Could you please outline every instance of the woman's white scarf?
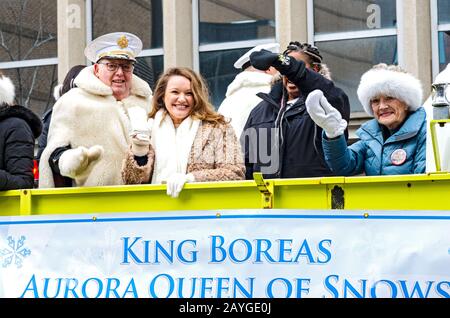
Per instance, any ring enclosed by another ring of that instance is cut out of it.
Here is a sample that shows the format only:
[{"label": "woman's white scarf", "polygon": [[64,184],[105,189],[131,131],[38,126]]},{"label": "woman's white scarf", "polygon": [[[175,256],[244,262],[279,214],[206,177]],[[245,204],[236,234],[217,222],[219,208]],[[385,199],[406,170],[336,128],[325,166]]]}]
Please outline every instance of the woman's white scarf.
[{"label": "woman's white scarf", "polygon": [[201,121],[197,119],[192,119],[189,115],[176,129],[172,120],[166,110],[161,109],[155,114],[155,119],[153,123],[151,137],[152,142],[155,152],[155,162],[152,180],[152,184],[160,184],[173,174],[176,173],[186,174],[188,161],[192,146]]}]

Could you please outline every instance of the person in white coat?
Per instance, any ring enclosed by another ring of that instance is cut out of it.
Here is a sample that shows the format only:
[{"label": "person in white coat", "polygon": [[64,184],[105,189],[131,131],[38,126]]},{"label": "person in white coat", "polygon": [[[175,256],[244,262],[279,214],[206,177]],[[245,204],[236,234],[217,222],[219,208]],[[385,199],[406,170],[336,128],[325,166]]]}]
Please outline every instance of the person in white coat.
[{"label": "person in white coat", "polygon": [[232,125],[238,138],[240,137],[251,110],[262,101],[256,94],[260,92],[267,93],[270,91],[273,77],[278,72],[272,66],[267,70],[259,70],[251,66],[249,57],[251,53],[264,49],[274,53],[279,53],[279,43],[270,43],[257,46],[248,51],[235,62],[234,67],[242,70],[229,85],[227,89],[226,96],[219,108],[218,112],[227,118],[231,120],[230,124]]},{"label": "person in white coat", "polygon": [[82,70],[75,80],[76,87],[65,94],[55,104],[48,135],[48,143],[41,157],[39,169],[40,173],[39,188],[46,188],[53,187],[63,178],[63,186],[95,186],[118,185],[123,184],[121,173],[122,161],[137,135],[130,119],[130,114],[134,108],[142,108],[144,116],[150,109],[152,92],[148,84],[133,74],[136,57],[142,49],[142,41],[131,33],[118,32],[101,36],[90,43],[85,50],[86,57],[95,64]]},{"label": "person in white coat", "polygon": [[[446,124],[443,128],[436,124],[436,133],[440,155],[441,171],[450,172],[450,124]],[[426,157],[426,172],[428,173],[436,171],[435,156],[434,157],[433,146],[431,136],[431,131],[430,128],[427,132]],[[446,92],[446,98],[450,103],[450,64],[448,64],[446,68],[439,74],[436,77],[433,84],[448,83],[448,85]],[[430,127],[430,122],[433,118],[432,96],[430,96],[425,103],[424,106],[427,116],[427,127]]]}]

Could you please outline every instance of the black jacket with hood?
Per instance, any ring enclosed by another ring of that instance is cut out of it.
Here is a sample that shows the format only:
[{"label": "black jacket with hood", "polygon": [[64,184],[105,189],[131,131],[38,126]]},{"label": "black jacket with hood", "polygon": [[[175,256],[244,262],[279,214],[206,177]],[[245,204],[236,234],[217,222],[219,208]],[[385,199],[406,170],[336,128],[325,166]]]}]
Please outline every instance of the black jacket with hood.
[{"label": "black jacket with hood", "polygon": [[33,188],[34,177],[33,176],[33,165],[35,138],[39,136],[42,129],[42,125],[39,117],[30,110],[22,106],[11,106],[7,104],[3,97],[12,94],[14,95],[14,91],[10,92],[4,89],[10,90],[11,86],[3,85],[5,80],[9,80],[8,78],[0,76],[0,175],[0,191],[8,190]]},{"label": "black jacket with hood", "polygon": [[[343,119],[349,122],[350,112],[350,107],[347,95],[330,80],[314,71],[307,69],[302,61],[294,61],[290,70],[284,75],[299,88],[301,94],[296,103],[291,106],[284,106],[280,112],[281,104],[286,105],[286,92],[281,81],[275,82],[269,94],[259,93],[258,96],[263,99],[251,112],[241,137],[242,149],[244,150],[246,169],[246,179],[253,179],[253,172],[262,172],[265,178],[295,178],[332,176],[333,174],[325,162],[322,146],[322,129],[313,122],[306,109],[305,101],[308,94],[316,89],[322,90],[326,98],[341,114]],[[346,139],[348,134],[346,130]]]}]

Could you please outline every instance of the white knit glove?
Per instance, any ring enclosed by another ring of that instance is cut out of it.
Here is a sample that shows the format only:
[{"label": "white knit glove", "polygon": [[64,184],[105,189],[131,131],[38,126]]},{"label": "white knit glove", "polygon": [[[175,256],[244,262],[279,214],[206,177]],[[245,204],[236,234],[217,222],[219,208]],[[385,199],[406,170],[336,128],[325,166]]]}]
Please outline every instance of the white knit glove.
[{"label": "white knit glove", "polygon": [[310,116],[316,124],[324,130],[327,137],[330,138],[334,138],[338,136],[343,135],[345,130],[347,127],[347,123],[342,117],[338,110],[335,109],[328,101],[321,90],[313,90],[308,96],[305,102],[307,110]]},{"label": "white knit glove", "polygon": [[77,148],[68,150],[63,153],[59,159],[59,167],[61,175],[74,179],[76,177],[86,170],[91,163],[97,160],[102,156],[103,152],[103,146],[96,145],[88,148],[81,146]]},{"label": "white knit glove", "polygon": [[150,141],[150,134],[152,129],[153,123],[153,118],[146,120],[145,110],[139,107],[133,107],[128,110],[129,112],[132,131],[130,135],[131,139],[131,149],[132,153],[136,156],[144,156],[148,153],[149,149]]},{"label": "white knit glove", "polygon": [[148,154],[150,143],[150,136],[148,132],[144,132],[134,131],[130,134],[131,140],[131,149],[132,153],[136,156],[144,156]]},{"label": "white knit glove", "polygon": [[178,197],[186,182],[195,182],[195,178],[192,173],[187,174],[175,173],[167,178],[166,182],[167,184],[167,195],[172,196],[170,197],[176,198]]}]

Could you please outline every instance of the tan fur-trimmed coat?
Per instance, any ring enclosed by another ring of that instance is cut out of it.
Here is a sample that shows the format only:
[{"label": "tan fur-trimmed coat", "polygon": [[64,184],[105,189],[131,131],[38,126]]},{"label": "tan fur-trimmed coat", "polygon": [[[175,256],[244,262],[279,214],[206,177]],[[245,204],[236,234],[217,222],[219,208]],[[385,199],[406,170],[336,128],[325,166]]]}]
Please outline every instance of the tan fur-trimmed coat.
[{"label": "tan fur-trimmed coat", "polygon": [[[219,124],[217,125],[206,122],[202,122],[195,137],[189,156],[187,167],[187,173],[193,173],[196,182],[245,180],[245,169],[240,144],[231,125],[227,124],[223,125]],[[152,149],[148,154],[149,160],[145,167],[139,167],[130,150],[123,162],[122,177],[125,184],[131,184],[150,183],[154,164],[154,154]]]}]

